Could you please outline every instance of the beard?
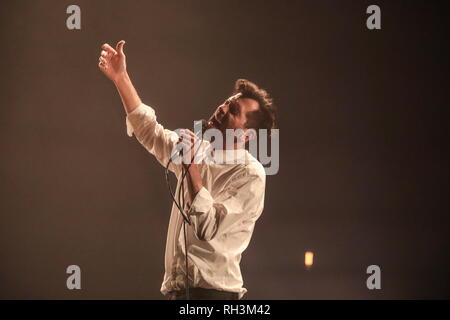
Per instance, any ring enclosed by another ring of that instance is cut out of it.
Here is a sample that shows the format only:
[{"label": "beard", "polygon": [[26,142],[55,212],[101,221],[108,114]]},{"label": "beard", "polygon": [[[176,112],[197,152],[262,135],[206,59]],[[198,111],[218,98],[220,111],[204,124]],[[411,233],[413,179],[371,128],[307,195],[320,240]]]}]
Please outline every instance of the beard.
[{"label": "beard", "polygon": [[229,128],[228,123],[228,114],[224,115],[220,120],[217,119],[215,113],[209,118],[207,128],[209,129],[213,128],[217,129],[223,133],[224,135],[225,133],[227,128]]},{"label": "beard", "polygon": [[[224,148],[227,143],[229,143],[233,144],[238,143],[238,138],[235,136],[233,136],[233,140],[229,142],[226,139],[226,130],[229,129],[233,129],[233,125],[232,127],[229,122],[229,118],[228,114],[224,115],[219,121],[216,117],[214,113],[209,119],[207,122],[207,126],[206,129],[215,129],[219,130],[222,134],[224,140],[223,141],[223,146]],[[214,136],[211,142],[215,140]]]}]

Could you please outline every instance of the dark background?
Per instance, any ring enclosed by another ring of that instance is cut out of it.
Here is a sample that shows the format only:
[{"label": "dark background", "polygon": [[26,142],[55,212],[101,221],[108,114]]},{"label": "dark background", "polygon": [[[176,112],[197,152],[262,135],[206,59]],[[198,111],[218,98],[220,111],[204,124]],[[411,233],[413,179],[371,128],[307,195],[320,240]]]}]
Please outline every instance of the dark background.
[{"label": "dark background", "polygon": [[[450,297],[450,252],[448,190],[448,127],[444,112],[448,105],[448,32],[444,25],[449,16],[442,2],[422,1],[181,1],[2,1],[1,17],[0,202],[0,299],[161,299],[160,288],[164,270],[164,250],[171,203],[165,186],[163,170],[135,139],[126,136],[124,110],[113,85],[97,68],[100,45],[126,39],[127,68],[144,102],[155,107],[159,121],[168,128],[192,127],[192,120],[206,117],[231,91],[234,81],[241,76],[250,79],[270,91],[279,107],[281,148],[279,174],[267,177],[266,206],[241,264],[249,299],[357,299],[446,298]],[[82,30],[71,31],[66,28],[66,8],[70,3],[81,6]],[[378,3],[382,13],[382,30],[370,31],[366,28],[366,7]],[[82,291],[66,289],[66,268],[73,263],[82,269]],[[382,268],[382,290],[366,289],[366,268],[373,263]],[[303,267],[304,251],[315,251],[315,266],[308,272]]]}]

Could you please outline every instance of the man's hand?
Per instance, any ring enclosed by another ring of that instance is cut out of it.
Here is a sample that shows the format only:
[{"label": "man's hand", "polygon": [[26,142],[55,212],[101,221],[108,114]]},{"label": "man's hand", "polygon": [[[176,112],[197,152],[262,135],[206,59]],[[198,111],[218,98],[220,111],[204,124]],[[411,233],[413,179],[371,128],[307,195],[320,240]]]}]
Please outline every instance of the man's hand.
[{"label": "man's hand", "polygon": [[126,71],[126,58],[123,49],[125,42],[123,39],[117,43],[115,50],[108,44],[103,44],[101,53],[99,59],[99,63],[98,65],[100,69],[108,78],[114,82],[122,100],[126,113],[130,113],[142,103]]},{"label": "man's hand", "polygon": [[199,148],[201,142],[197,136],[193,132],[188,129],[180,129],[180,137],[178,143],[182,148],[183,152],[183,156],[182,161],[186,169],[188,169],[189,165],[195,162],[194,156],[198,156]]},{"label": "man's hand", "polygon": [[126,41],[122,40],[117,43],[116,50],[106,43],[102,45],[102,49],[99,59],[99,63],[98,65],[101,71],[111,80],[115,82],[122,78],[126,75],[126,58],[123,49],[125,42]]},{"label": "man's hand", "polygon": [[[188,171],[188,179],[190,183],[192,190],[192,196],[194,197],[200,191],[203,186],[201,175],[196,163],[196,157],[198,152],[200,152],[199,148],[202,141],[191,131],[187,129],[185,129],[180,132],[181,134],[179,142],[183,148],[183,165]],[[191,202],[194,200],[191,198]]]}]

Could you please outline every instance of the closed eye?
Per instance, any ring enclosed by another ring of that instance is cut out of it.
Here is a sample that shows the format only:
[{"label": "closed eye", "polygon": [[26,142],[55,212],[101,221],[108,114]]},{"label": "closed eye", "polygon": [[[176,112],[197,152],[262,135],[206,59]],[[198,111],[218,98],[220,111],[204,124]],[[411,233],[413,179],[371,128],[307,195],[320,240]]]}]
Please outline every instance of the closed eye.
[{"label": "closed eye", "polygon": [[236,103],[231,103],[229,109],[232,114],[237,115],[239,114],[239,108]]}]

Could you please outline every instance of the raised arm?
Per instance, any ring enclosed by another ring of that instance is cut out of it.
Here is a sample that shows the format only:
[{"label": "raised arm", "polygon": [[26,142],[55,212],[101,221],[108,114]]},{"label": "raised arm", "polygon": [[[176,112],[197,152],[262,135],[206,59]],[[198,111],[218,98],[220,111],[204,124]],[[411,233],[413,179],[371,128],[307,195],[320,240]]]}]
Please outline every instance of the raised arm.
[{"label": "raised arm", "polygon": [[[174,145],[178,142],[179,137],[174,131],[168,130],[158,123],[156,117],[155,110],[149,106],[143,104],[134,87],[126,70],[126,58],[123,49],[125,42],[123,40],[118,42],[115,49],[108,44],[102,45],[102,50],[99,59],[99,68],[115,85],[119,93],[123,103],[124,108],[127,114],[126,121],[128,134],[130,137],[134,133],[137,139],[150,153],[154,155],[161,165],[166,166],[173,150]],[[172,162],[169,169],[178,175],[180,171],[180,166]]]},{"label": "raised arm", "polygon": [[115,50],[108,44],[103,44],[101,53],[99,59],[99,68],[109,79],[113,81],[118,91],[123,103],[126,113],[130,113],[139,106],[142,102],[137,93],[130,79],[126,69],[126,57],[123,50],[125,42],[126,41],[122,40],[117,43]]}]

